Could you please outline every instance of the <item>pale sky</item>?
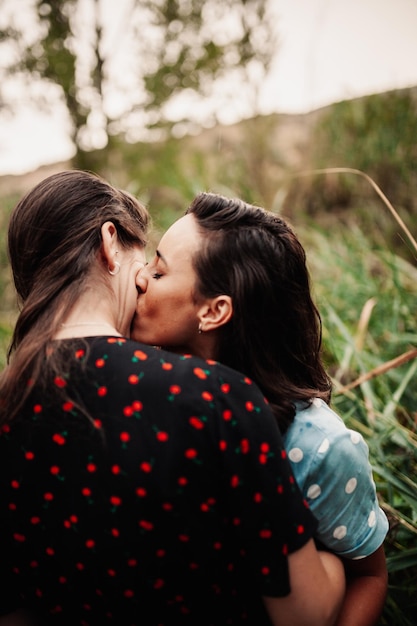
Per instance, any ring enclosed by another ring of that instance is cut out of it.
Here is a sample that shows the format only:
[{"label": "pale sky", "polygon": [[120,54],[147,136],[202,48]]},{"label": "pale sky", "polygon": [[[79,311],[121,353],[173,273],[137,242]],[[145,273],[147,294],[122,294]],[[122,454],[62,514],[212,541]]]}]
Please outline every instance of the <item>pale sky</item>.
[{"label": "pale sky", "polygon": [[[417,86],[417,0],[272,0],[278,23],[280,43],[271,76],[264,84],[262,95],[262,112],[304,113],[334,102],[397,88]],[[28,111],[15,118],[0,119],[0,175],[24,173],[41,165],[69,158],[73,153],[66,133],[62,114],[57,110],[55,114],[41,115]],[[227,121],[233,121],[234,107],[226,115]]]}]

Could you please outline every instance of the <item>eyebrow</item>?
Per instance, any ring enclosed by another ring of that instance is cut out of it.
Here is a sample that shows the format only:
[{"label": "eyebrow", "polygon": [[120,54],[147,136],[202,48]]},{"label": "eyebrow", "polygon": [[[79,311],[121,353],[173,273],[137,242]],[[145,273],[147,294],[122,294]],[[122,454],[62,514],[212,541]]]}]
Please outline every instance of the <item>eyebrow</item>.
[{"label": "eyebrow", "polygon": [[162,255],[158,249],[157,249],[155,253],[158,258],[159,259],[166,265],[167,265],[167,261],[163,255]]}]

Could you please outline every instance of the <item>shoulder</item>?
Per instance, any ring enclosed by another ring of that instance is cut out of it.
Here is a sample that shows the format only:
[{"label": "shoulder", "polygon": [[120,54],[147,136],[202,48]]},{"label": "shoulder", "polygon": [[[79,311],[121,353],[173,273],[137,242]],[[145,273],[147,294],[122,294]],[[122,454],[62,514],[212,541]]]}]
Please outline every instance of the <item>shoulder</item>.
[{"label": "shoulder", "polygon": [[140,388],[142,394],[152,394],[159,403],[168,400],[172,406],[191,405],[197,409],[203,405],[208,412],[219,412],[227,407],[231,410],[239,410],[241,417],[250,413],[252,420],[256,417],[273,422],[273,415],[264,396],[255,383],[243,374],[213,360],[206,360],[189,355],[181,355],[173,353],[124,338],[100,337],[91,341],[89,357],[89,366],[102,374],[105,379],[111,379],[125,391],[133,387]]},{"label": "shoulder", "polygon": [[316,455],[323,459],[329,455],[333,456],[337,452],[337,457],[341,453],[356,456],[357,452],[361,455],[368,455],[368,447],[361,434],[356,431],[347,428],[341,417],[320,399],[314,399],[309,407],[304,409],[298,406],[295,417],[284,436],[284,443],[290,458],[300,457],[301,454]]}]

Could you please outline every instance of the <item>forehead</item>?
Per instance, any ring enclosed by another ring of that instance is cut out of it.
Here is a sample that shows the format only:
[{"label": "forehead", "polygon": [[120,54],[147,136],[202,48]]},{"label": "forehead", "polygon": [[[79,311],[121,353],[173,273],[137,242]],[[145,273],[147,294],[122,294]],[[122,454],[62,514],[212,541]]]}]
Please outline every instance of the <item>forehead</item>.
[{"label": "forehead", "polygon": [[180,260],[187,261],[191,260],[192,255],[199,247],[201,239],[201,235],[198,230],[195,218],[191,215],[186,215],[175,222],[166,232],[162,238],[158,247],[159,253],[166,259],[167,263]]}]

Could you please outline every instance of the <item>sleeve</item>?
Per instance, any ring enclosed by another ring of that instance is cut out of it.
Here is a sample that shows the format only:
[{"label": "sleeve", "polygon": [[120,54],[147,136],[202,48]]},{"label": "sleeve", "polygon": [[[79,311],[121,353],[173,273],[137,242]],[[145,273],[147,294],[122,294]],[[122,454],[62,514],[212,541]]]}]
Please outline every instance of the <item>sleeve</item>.
[{"label": "sleeve", "polygon": [[331,551],[346,558],[357,559],[368,556],[378,549],[383,542],[388,530],[388,520],[379,506],[370,464],[368,447],[362,436],[355,431],[347,429],[343,423],[333,430],[310,432],[310,436],[316,444],[305,452],[309,444],[304,433],[299,433],[296,447],[287,448],[295,476],[312,511],[318,521],[316,538]]},{"label": "sleeve", "polygon": [[287,555],[303,546],[313,535],[316,528],[316,522],[300,492],[293,475],[276,421],[265,399],[255,384],[241,374],[237,379],[229,372],[227,385],[219,379],[219,393],[216,393],[218,413],[218,443],[224,474],[224,484],[225,498],[229,505],[230,514],[243,546],[247,549],[250,562],[261,594],[275,597],[289,594]]}]

